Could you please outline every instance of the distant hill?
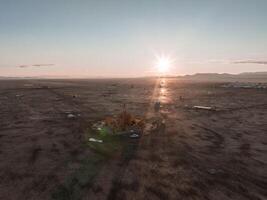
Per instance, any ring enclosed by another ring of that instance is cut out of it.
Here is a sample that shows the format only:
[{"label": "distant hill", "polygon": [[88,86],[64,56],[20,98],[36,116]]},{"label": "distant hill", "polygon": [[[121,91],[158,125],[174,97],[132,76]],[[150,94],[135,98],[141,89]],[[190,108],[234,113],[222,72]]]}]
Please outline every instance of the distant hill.
[{"label": "distant hill", "polygon": [[[177,78],[181,80],[196,81],[202,81],[223,82],[237,82],[235,81],[244,82],[263,82],[267,83],[267,72],[244,72],[239,74],[219,73],[197,73],[193,75],[175,76],[165,76],[168,77],[173,78]],[[41,76],[21,77],[16,77],[0,76],[0,80],[5,80],[12,79],[10,80],[19,79],[72,79],[72,77],[62,76]],[[100,79],[106,78],[104,77],[91,77],[94,78],[102,78]],[[154,78],[157,76],[151,76],[150,78]],[[150,77],[142,77],[144,78],[148,78]],[[89,76],[88,79],[90,79]],[[107,78],[109,78],[109,77],[105,77]],[[82,78],[85,79],[87,78]]]},{"label": "distant hill", "polygon": [[0,81],[1,79],[4,80],[13,79],[11,80],[16,79],[67,79],[71,77],[66,76],[25,76],[19,77],[13,76],[15,77],[7,76],[0,76]]},{"label": "distant hill", "polygon": [[0,76],[0,80],[11,79],[22,79],[19,77],[14,77],[4,76]]},{"label": "distant hill", "polygon": [[234,74],[222,73],[223,74],[215,73],[199,73],[192,75],[178,76],[177,78],[182,80],[201,81],[213,81],[223,82],[227,81],[232,82],[238,81],[243,82],[267,82],[267,72],[246,72],[238,74]]}]

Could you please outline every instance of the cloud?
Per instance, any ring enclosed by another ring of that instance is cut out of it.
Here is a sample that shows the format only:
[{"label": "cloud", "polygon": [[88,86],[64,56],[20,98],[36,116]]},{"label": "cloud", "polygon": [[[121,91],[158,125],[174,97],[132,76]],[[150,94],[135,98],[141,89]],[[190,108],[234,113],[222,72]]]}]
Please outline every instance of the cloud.
[{"label": "cloud", "polygon": [[195,64],[254,64],[263,65],[267,65],[267,60],[255,60],[251,59],[243,60],[225,60],[213,59],[208,59],[210,60],[193,61],[186,62],[184,63]]},{"label": "cloud", "polygon": [[30,67],[27,65],[21,65],[17,67],[23,68]]},{"label": "cloud", "polygon": [[54,66],[54,64],[35,64],[31,65],[20,65],[17,67],[21,68],[34,67],[41,67]]},{"label": "cloud", "polygon": [[184,61],[184,63],[191,64],[212,64],[210,63],[215,64],[229,64],[229,61],[227,60],[211,59],[207,59],[209,60],[196,60],[188,61]]},{"label": "cloud", "polygon": [[259,60],[237,60],[239,61],[234,61],[231,63],[236,64],[256,64],[267,65],[267,61]]}]

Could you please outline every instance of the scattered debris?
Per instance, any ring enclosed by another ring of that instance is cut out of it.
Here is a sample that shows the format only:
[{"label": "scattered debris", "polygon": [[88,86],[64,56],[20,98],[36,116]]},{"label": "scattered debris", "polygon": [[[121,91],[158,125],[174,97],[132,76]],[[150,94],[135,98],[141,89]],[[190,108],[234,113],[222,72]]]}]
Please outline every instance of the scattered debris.
[{"label": "scattered debris", "polygon": [[150,133],[151,131],[155,129],[155,128],[154,124],[150,123],[147,123],[144,129],[144,133],[145,135]]},{"label": "scattered debris", "polygon": [[89,141],[92,142],[103,143],[103,140],[101,140],[93,138],[89,138]]},{"label": "scattered debris", "polygon": [[92,125],[92,129],[99,132],[102,136],[108,135],[109,134],[113,134],[113,131],[107,126],[106,125],[104,121],[99,121]]},{"label": "scattered debris", "polygon": [[41,86],[37,89],[50,89],[52,87],[44,85],[42,86]]},{"label": "scattered debris", "polygon": [[234,82],[232,83],[228,83],[221,86],[221,87],[226,88],[237,88],[252,89],[267,89],[267,83],[262,83],[246,82],[247,83],[241,82]]},{"label": "scattered debris", "polygon": [[165,126],[166,126],[165,124],[165,120],[160,117],[155,118],[157,119],[152,119],[152,121],[151,122],[147,122],[145,127],[144,130],[144,135],[147,135],[156,130],[159,130]]},{"label": "scattered debris", "polygon": [[141,136],[138,134],[134,133],[129,136],[131,138],[139,138]]},{"label": "scattered debris", "polygon": [[159,87],[160,88],[164,87],[164,81],[161,81]]},{"label": "scattered debris", "polygon": [[214,169],[209,169],[208,172],[213,175],[216,174],[216,170]]},{"label": "scattered debris", "polygon": [[97,122],[92,125],[92,129],[95,130],[100,130],[104,127],[105,123],[102,121],[98,122]]},{"label": "scattered debris", "polygon": [[223,170],[219,169],[212,169],[214,168],[208,170],[208,172],[209,174],[214,175],[218,174],[222,174],[225,172]]},{"label": "scattered debris", "polygon": [[24,84],[24,87],[32,87],[34,85],[32,84]]},{"label": "scattered debris", "polygon": [[57,97],[53,100],[56,101],[61,101],[62,99]]},{"label": "scattered debris", "polygon": [[214,108],[205,106],[193,106],[194,109],[198,109],[209,110],[214,110]]},{"label": "scattered debris", "polygon": [[139,138],[141,134],[142,133],[140,129],[132,129],[129,131],[130,133],[129,137],[133,139],[135,138]]},{"label": "scattered debris", "polygon": [[160,101],[156,101],[154,105],[154,109],[157,113],[160,109],[161,104]]},{"label": "scattered debris", "polygon": [[70,114],[67,115],[68,118],[75,118],[76,116],[75,115],[70,113]]}]

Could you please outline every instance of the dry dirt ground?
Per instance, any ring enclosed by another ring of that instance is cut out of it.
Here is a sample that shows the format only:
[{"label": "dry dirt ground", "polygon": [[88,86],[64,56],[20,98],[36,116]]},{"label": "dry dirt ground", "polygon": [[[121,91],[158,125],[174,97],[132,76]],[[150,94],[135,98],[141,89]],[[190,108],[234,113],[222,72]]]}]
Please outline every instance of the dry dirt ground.
[{"label": "dry dirt ground", "polygon": [[[0,199],[6,200],[41,199],[124,199],[201,199],[205,200],[248,199],[262,200],[267,199],[267,90],[257,89],[223,88],[221,83],[182,82],[170,78],[160,79],[129,79],[93,80],[0,80]],[[127,104],[127,109],[132,113],[152,121],[156,118],[163,122],[157,129],[137,140],[125,139],[118,141],[106,140],[96,148],[89,145],[87,141],[90,134],[90,126],[95,122],[111,115],[118,114],[121,110],[123,102]],[[216,106],[216,111],[191,109],[193,105],[210,106]],[[153,109],[153,102],[160,99],[161,109],[157,114]],[[68,118],[68,114],[73,114],[75,118]],[[103,145],[107,149],[103,155]]]}]

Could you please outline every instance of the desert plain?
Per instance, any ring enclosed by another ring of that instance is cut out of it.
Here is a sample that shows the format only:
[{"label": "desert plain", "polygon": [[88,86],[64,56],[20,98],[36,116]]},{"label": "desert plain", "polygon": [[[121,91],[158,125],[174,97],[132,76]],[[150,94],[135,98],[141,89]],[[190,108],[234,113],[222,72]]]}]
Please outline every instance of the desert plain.
[{"label": "desert plain", "polygon": [[[71,80],[41,79],[0,80],[0,199],[6,200],[67,199],[122,199],[153,199],[224,200],[228,199],[243,200],[263,200],[267,198],[267,90],[262,88],[225,87],[225,82],[186,81],[173,78],[134,78],[132,79],[75,79]],[[120,113],[125,103],[128,112],[143,119],[148,123],[159,118],[162,124],[155,130],[143,134],[137,139],[109,136],[103,138],[103,143],[96,144],[89,142],[87,138],[96,136],[91,129],[92,125],[108,116],[113,116]],[[160,101],[160,110],[156,113],[154,106],[155,101]],[[213,107],[211,110],[193,108],[195,106]]]}]

